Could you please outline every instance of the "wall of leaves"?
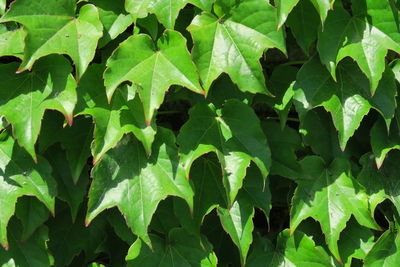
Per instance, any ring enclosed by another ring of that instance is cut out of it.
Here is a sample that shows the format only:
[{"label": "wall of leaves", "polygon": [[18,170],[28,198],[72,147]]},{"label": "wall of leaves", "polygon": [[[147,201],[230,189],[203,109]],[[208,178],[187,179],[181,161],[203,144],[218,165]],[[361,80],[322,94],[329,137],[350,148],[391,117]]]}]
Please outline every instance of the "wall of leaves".
[{"label": "wall of leaves", "polygon": [[400,151],[400,111],[397,107],[400,72],[400,1],[396,0],[33,0],[0,1],[0,244],[0,266],[7,266],[288,266],[398,266],[400,259]]}]

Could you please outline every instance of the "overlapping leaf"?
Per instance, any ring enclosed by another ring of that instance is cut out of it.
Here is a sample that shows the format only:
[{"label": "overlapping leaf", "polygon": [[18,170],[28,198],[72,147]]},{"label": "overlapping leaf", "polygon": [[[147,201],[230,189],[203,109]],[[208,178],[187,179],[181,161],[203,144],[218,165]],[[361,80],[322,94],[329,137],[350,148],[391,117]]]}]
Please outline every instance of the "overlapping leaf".
[{"label": "overlapping leaf", "polygon": [[265,83],[264,75],[259,60],[263,52],[269,48],[277,48],[286,54],[285,42],[282,30],[276,31],[275,14],[275,9],[269,5],[267,1],[249,0],[234,1],[222,0],[215,3],[222,7],[223,12],[228,12],[217,17],[207,12],[201,14],[196,16],[188,28],[194,40],[194,47],[192,52],[194,60],[198,68],[200,77],[207,93],[213,81],[223,72],[227,73],[230,77],[238,86],[240,90],[255,93],[268,93]]},{"label": "overlapping leaf", "polygon": [[24,0],[16,0],[0,21],[15,21],[24,25],[27,32],[27,36],[25,40],[25,47],[23,59],[17,71],[23,71],[31,68],[36,60],[44,56],[51,54],[65,54],[69,55],[76,65],[78,77],[82,76],[90,62],[93,59],[98,41],[102,35],[102,27],[97,8],[89,4],[80,8],[78,18],[75,17],[76,5],[76,0],[40,0],[36,1]]},{"label": "overlapping leaf", "polygon": [[0,57],[5,56],[14,56],[20,58],[24,57],[23,56],[24,44],[24,40],[26,36],[26,32],[21,28],[8,29],[6,25],[7,24],[0,24]]},{"label": "overlapping leaf", "polygon": [[397,21],[394,17],[396,12],[391,10],[391,6],[389,2],[385,1],[366,0],[366,4],[359,1],[352,6],[354,15],[350,16],[348,12],[339,4],[335,6],[334,10],[328,18],[325,25],[324,30],[320,32],[318,40],[318,50],[322,63],[326,65],[332,76],[339,79],[336,69],[339,62],[346,57],[351,57],[355,60],[362,71],[368,77],[370,84],[370,92],[374,94],[385,70],[385,57],[389,49],[400,54],[400,34]]},{"label": "overlapping leaf", "polygon": [[[175,84],[184,86],[198,93],[203,92],[200,86],[195,68],[186,47],[186,41],[180,33],[168,29],[159,40],[155,44],[147,34],[135,35],[124,41],[107,61],[107,68],[104,74],[105,83],[107,92],[107,97],[109,101],[117,87],[122,83],[129,80],[137,89],[143,104],[146,121],[149,126],[155,110],[160,106],[163,101],[165,93],[171,85]],[[140,51],[140,53],[132,53],[132,51]]]},{"label": "overlapping leaf", "polygon": [[204,104],[199,104],[190,110],[190,119],[182,128],[178,137],[179,149],[182,164],[185,169],[186,176],[188,177],[191,166],[195,159],[206,153],[215,152],[222,166],[224,175],[223,182],[227,195],[229,205],[232,204],[239,190],[242,186],[243,180],[246,174],[246,170],[252,160],[258,166],[262,174],[264,181],[269,172],[271,161],[270,152],[266,138],[260,127],[259,121],[252,110],[246,105],[236,100],[232,100],[227,102],[221,110],[216,110],[212,107]]},{"label": "overlapping leaf", "polygon": [[151,157],[148,158],[145,151],[140,143],[136,139],[131,136],[127,136],[122,139],[115,148],[106,153],[104,157],[92,170],[93,182],[90,189],[89,196],[88,211],[86,221],[88,223],[96,216],[105,209],[117,206],[124,215],[128,225],[134,233],[140,237],[145,242],[150,245],[150,239],[148,235],[147,228],[159,202],[164,199],[169,195],[174,195],[183,198],[188,204],[191,209],[193,208],[193,191],[189,183],[184,174],[184,169],[178,164],[178,155],[173,134],[168,130],[159,127],[153,148]]}]

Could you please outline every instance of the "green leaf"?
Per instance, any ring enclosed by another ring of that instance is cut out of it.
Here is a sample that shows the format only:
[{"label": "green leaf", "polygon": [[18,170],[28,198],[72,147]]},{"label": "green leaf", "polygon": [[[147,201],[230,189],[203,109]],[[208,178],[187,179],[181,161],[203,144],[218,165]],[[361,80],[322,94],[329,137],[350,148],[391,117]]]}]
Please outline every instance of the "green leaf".
[{"label": "green leaf", "polygon": [[187,177],[189,177],[189,171],[194,160],[204,154],[211,152],[215,152],[221,164],[223,170],[223,181],[229,205],[232,204],[239,190],[242,186],[243,180],[246,174],[246,170],[252,160],[257,165],[261,172],[264,182],[268,174],[271,163],[271,156],[266,137],[261,129],[259,120],[250,107],[236,100],[229,100],[221,110],[215,110],[211,107],[201,103],[192,108],[189,112],[190,117],[188,122],[182,127],[178,138],[181,160]]},{"label": "green leaf", "polygon": [[7,28],[6,24],[0,24],[0,57],[5,56],[14,56],[20,58],[21,60],[23,56],[24,46],[24,40],[26,36],[26,32],[22,28],[10,29]]},{"label": "green leaf", "polygon": [[97,7],[99,13],[99,17],[101,22],[103,26],[103,35],[99,42],[99,47],[103,47],[110,41],[115,39],[119,35],[123,32],[134,22],[134,17],[126,13],[124,9],[124,0],[116,0],[112,1],[106,0],[88,0],[92,3]]},{"label": "green leaf", "polygon": [[0,0],[0,15],[3,15],[6,8],[6,0]]},{"label": "green leaf", "polygon": [[134,244],[135,253],[131,253],[136,257],[131,256],[127,266],[141,266],[156,267],[179,266],[185,267],[194,266],[202,266],[206,267],[217,266],[217,259],[212,250],[212,246],[203,238],[201,239],[194,235],[192,235],[179,228],[174,228],[170,232],[166,241],[155,235],[151,235],[151,241],[153,244],[153,250],[150,250],[147,246],[141,245],[141,241],[139,238]]},{"label": "green leaf", "polygon": [[392,201],[398,212],[400,212],[400,180],[398,179],[400,152],[396,150],[389,154],[379,171],[374,163],[374,157],[369,154],[364,155],[360,160],[363,168],[358,177],[359,182],[366,188],[366,191],[369,196],[369,200],[372,212],[374,211],[376,206],[385,199],[389,199]]},{"label": "green leaf", "polygon": [[169,195],[179,196],[185,200],[191,209],[193,208],[193,192],[189,182],[185,177],[183,168],[178,163],[178,155],[173,134],[169,131],[163,128],[159,128],[153,148],[151,157],[148,159],[144,150],[137,140],[129,136],[124,137],[115,148],[106,153],[102,160],[96,165],[92,171],[93,182],[90,189],[89,196],[88,210],[86,221],[88,223],[103,210],[116,206],[124,215],[128,225],[134,234],[138,235],[145,242],[150,245],[150,239],[147,232],[147,228],[159,202],[164,199]]},{"label": "green leaf", "polygon": [[397,229],[389,229],[380,237],[366,257],[364,262],[364,266],[367,267],[394,266],[400,261],[400,235]]},{"label": "green leaf", "polygon": [[345,266],[351,266],[353,258],[363,260],[368,253],[374,245],[374,233],[367,228],[363,227],[356,223],[354,219],[350,219],[346,226],[345,230],[341,234],[340,239],[338,243],[340,253],[345,261]]},{"label": "green leaf", "polygon": [[264,132],[268,139],[269,144],[271,149],[271,156],[272,160],[271,169],[271,174],[279,175],[285,177],[294,179],[298,178],[302,171],[301,167],[297,161],[297,157],[295,152],[301,147],[301,139],[299,134],[293,129],[287,126],[282,130],[279,124],[270,120],[266,120],[268,121],[263,121],[261,125]]},{"label": "green leaf", "polygon": [[[122,83],[126,81],[132,82],[137,89],[143,104],[146,121],[149,125],[154,113],[154,110],[158,109],[164,99],[164,95],[170,86],[174,84],[184,86],[195,92],[199,93],[203,92],[198,81],[196,70],[186,46],[186,39],[178,32],[167,30],[159,40],[156,45],[148,35],[135,35],[122,42],[118,48],[107,61],[107,68],[104,74],[105,83],[107,92],[107,97],[109,101],[117,87]],[[140,51],[140,53],[132,53],[132,51]]]},{"label": "green leaf", "polygon": [[24,25],[27,32],[27,36],[25,40],[25,48],[23,60],[17,71],[30,70],[37,59],[50,54],[65,54],[69,55],[76,65],[77,72],[77,76],[81,77],[94,56],[97,43],[102,35],[102,27],[97,8],[92,5],[85,5],[80,9],[78,18],[75,18],[76,0],[38,0],[33,2],[29,0],[16,0],[0,21],[15,21]]},{"label": "green leaf", "polygon": [[[387,33],[386,28],[379,29],[375,23],[370,24],[370,18],[378,17],[384,20],[380,23],[395,23],[392,12],[388,12],[380,13],[382,11],[372,10],[373,14],[363,15],[356,12],[352,18],[346,10],[339,5],[336,5],[334,10],[327,19],[324,30],[320,32],[318,40],[318,49],[320,58],[323,64],[325,64],[334,79],[339,78],[336,70],[339,62],[346,57],[350,57],[354,59],[364,74],[368,77],[370,86],[370,91],[373,96],[385,70],[385,57],[388,50],[392,50],[400,54],[400,47],[399,38],[394,39],[391,33]],[[389,2],[385,1],[377,5],[385,5],[390,8]],[[400,34],[396,26],[397,33],[396,37]],[[369,3],[373,1],[368,0]]]},{"label": "green leaf", "polygon": [[41,202],[34,198],[30,197],[23,197],[18,200],[15,210],[16,217],[21,221],[23,231],[22,232],[20,241],[24,242],[34,233],[36,229],[43,225],[47,220],[49,216],[49,212],[47,208]]},{"label": "green leaf", "polygon": [[301,0],[293,10],[287,20],[287,24],[291,30],[297,42],[307,56],[310,52],[310,48],[314,41],[316,41],[320,24],[319,18],[317,13],[311,2],[308,0]]},{"label": "green leaf", "polygon": [[243,265],[246,263],[246,258],[251,244],[253,240],[252,233],[254,229],[253,218],[255,213],[252,201],[248,194],[244,194],[241,190],[237,196],[236,200],[229,209],[218,207],[218,213],[222,225],[224,229],[230,236],[232,240],[239,249],[241,261]]},{"label": "green leaf", "polygon": [[371,129],[371,134],[370,132],[371,139],[371,143],[372,151],[374,154],[377,167],[380,168],[382,165],[386,156],[391,150],[395,149],[400,150],[400,141],[399,130],[397,129],[397,125],[393,122],[390,126],[389,133],[386,126],[383,120],[377,120],[373,127]]},{"label": "green leaf", "polygon": [[395,97],[397,93],[392,71],[388,68],[384,73],[378,89],[374,96],[370,96],[368,82],[354,63],[344,62],[337,68],[337,83],[332,79],[327,71],[321,65],[315,56],[303,66],[298,74],[296,83],[294,87],[296,107],[301,116],[307,111],[315,107],[321,106],[331,113],[334,125],[339,132],[339,141],[341,149],[344,150],[349,139],[354,133],[359,126],[363,118],[369,111],[372,108],[376,109],[383,117],[388,125],[393,116],[396,105]]},{"label": "green leaf", "polygon": [[175,0],[171,1],[167,0],[125,0],[125,6],[126,10],[131,13],[134,18],[142,18],[146,17],[148,13],[154,13],[157,17],[160,22],[168,29],[173,29],[180,10],[184,7],[189,3],[191,3],[204,10],[211,11],[212,3],[216,0]]},{"label": "green leaf", "polygon": [[267,266],[316,266],[324,267],[333,265],[331,260],[327,253],[320,247],[316,246],[313,240],[298,230],[291,235],[287,229],[278,234],[276,247],[267,239],[258,236],[255,240],[252,247],[252,251],[249,256],[248,262],[246,266],[252,267]]},{"label": "green leaf", "polygon": [[114,147],[124,134],[132,132],[142,143],[148,155],[151,153],[151,148],[156,132],[156,127],[153,119],[147,127],[142,106],[137,96],[134,96],[133,88],[129,88],[125,86],[118,88],[110,104],[108,104],[104,87],[102,81],[102,74],[104,70],[104,66],[96,64],[92,64],[89,68],[81,80],[77,89],[79,98],[76,112],[79,114],[88,114],[92,116],[95,122],[94,137],[94,142],[92,146],[93,163],[98,162],[105,153],[110,149]]},{"label": "green leaf", "polygon": [[60,56],[53,55],[41,59],[31,72],[26,72],[21,74],[15,75],[17,68],[16,62],[8,64],[4,64],[0,65],[0,115],[4,115],[13,127],[13,134],[21,145],[29,152],[35,161],[37,160],[34,146],[39,134],[41,123],[45,110],[52,109],[60,111],[71,125],[73,111],[76,101],[76,83],[71,74],[71,68],[67,60]]},{"label": "green leaf", "polygon": [[15,205],[18,198],[25,195],[34,196],[39,200],[54,214],[56,187],[55,181],[51,175],[51,167],[45,159],[40,157],[40,160],[36,165],[29,155],[15,143],[11,137],[7,137],[4,141],[0,141],[0,202],[3,203],[0,213],[0,242],[3,247],[8,248],[7,233],[7,224],[15,210]]},{"label": "green leaf", "polygon": [[351,175],[351,165],[346,159],[340,158],[336,158],[328,167],[322,159],[316,156],[309,156],[300,161],[305,172],[303,178],[296,181],[298,186],[295,191],[292,201],[290,225],[291,232],[293,232],[304,219],[311,217],[318,221],[321,225],[322,230],[325,235],[325,239],[328,246],[333,255],[339,260],[341,259],[337,243],[340,234],[344,229],[352,214],[361,225],[375,229],[379,229],[369,211],[367,194],[363,191],[361,187]]},{"label": "green leaf", "polygon": [[10,223],[9,231],[10,243],[10,247],[8,251],[4,251],[1,247],[0,250],[0,262],[6,267],[16,266],[21,267],[33,267],[52,266],[53,262],[53,259],[47,248],[46,242],[48,241],[48,229],[46,226],[42,226],[36,230],[29,239],[22,243],[19,241],[21,240],[22,228],[21,224],[16,220],[15,220]]},{"label": "green leaf", "polygon": [[255,93],[269,93],[265,85],[265,80],[261,65],[259,60],[265,50],[269,48],[277,48],[286,54],[286,52],[283,30],[276,31],[275,14],[275,9],[269,5],[268,1],[250,0],[244,0],[236,1],[236,5],[230,5],[228,0],[217,1],[221,5],[228,5],[227,9],[229,12],[218,18],[210,13],[206,12],[196,16],[188,28],[194,40],[194,46],[192,52],[194,60],[198,68],[201,80],[204,88],[207,93],[213,82],[223,72],[227,73],[240,90]]}]

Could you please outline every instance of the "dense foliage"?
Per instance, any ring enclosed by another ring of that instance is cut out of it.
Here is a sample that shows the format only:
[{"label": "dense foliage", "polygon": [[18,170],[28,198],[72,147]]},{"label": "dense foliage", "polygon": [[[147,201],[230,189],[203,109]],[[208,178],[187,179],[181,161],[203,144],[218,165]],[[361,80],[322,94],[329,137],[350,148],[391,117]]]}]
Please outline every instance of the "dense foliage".
[{"label": "dense foliage", "polygon": [[397,106],[400,75],[400,0],[50,0],[0,0],[0,244],[0,266],[7,266],[255,266],[400,266],[400,110]]}]

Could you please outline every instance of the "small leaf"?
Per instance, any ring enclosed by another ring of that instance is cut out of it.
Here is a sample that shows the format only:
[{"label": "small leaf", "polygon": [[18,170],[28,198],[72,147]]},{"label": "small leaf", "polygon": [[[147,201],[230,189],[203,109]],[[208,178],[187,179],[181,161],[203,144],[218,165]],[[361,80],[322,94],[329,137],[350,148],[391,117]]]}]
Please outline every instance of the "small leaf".
[{"label": "small leaf", "polygon": [[386,156],[391,150],[395,149],[400,150],[400,137],[398,129],[397,130],[397,125],[393,122],[390,127],[389,132],[383,120],[378,119],[374,125],[371,129],[371,134],[370,132],[371,139],[371,143],[372,151],[374,154],[377,167],[379,168],[381,167]]},{"label": "small leaf", "polygon": [[[178,32],[167,30],[155,45],[149,36],[142,34],[133,36],[124,41],[120,45],[107,62],[107,68],[104,74],[107,96],[109,102],[117,87],[125,81],[130,81],[137,89],[143,104],[146,121],[149,125],[155,110],[159,108],[169,87],[174,84],[184,86],[195,92],[199,93],[203,92],[198,81],[196,70],[186,46],[186,39]],[[132,51],[140,51],[140,53],[132,53]]]},{"label": "small leaf", "polygon": [[15,75],[17,68],[17,63],[4,64],[0,65],[0,115],[4,115],[13,127],[13,134],[21,145],[29,152],[35,161],[37,158],[34,146],[39,134],[44,113],[48,109],[52,109],[60,111],[71,125],[73,111],[76,101],[76,83],[71,74],[71,68],[67,60],[60,56],[53,55],[41,59],[31,72],[26,72],[21,74]]},{"label": "small leaf", "polygon": [[75,18],[76,0],[38,0],[33,2],[29,0],[16,0],[0,21],[15,21],[24,25],[27,32],[27,36],[25,40],[25,48],[23,60],[17,71],[30,70],[37,59],[50,54],[66,54],[70,56],[76,65],[78,78],[82,76],[90,62],[93,59],[98,41],[102,35],[102,27],[97,8],[92,5],[84,5],[79,11],[79,17]]},{"label": "small leaf", "polygon": [[400,260],[400,235],[397,229],[395,230],[389,229],[380,237],[366,257],[364,262],[364,266],[367,267],[393,266],[395,266]]},{"label": "small leaf", "polygon": [[192,210],[193,206],[193,192],[189,182],[185,177],[183,168],[178,163],[178,155],[173,134],[168,130],[159,127],[153,148],[152,156],[148,159],[144,150],[139,142],[131,136],[125,136],[118,144],[115,148],[106,153],[102,160],[93,168],[92,173],[93,181],[89,193],[88,213],[86,219],[87,224],[96,216],[104,210],[112,207],[117,206],[125,218],[133,233],[137,235],[150,246],[151,241],[148,235],[147,228],[156,209],[159,202],[170,195],[178,196],[184,199]]},{"label": "small leaf", "polygon": [[36,165],[29,155],[15,143],[11,137],[7,137],[4,141],[0,141],[0,203],[3,203],[0,212],[0,242],[2,246],[8,248],[7,233],[7,224],[15,210],[15,205],[18,198],[25,195],[34,196],[39,200],[54,214],[56,187],[55,181],[51,175],[51,167],[44,158],[40,158],[40,162]]},{"label": "small leaf", "polygon": [[7,29],[6,24],[0,24],[0,57],[5,56],[14,56],[19,58],[22,59],[24,50],[24,40],[26,36],[26,32],[22,28],[12,29]]},{"label": "small leaf", "polygon": [[236,1],[236,5],[230,4],[228,0],[223,0],[216,3],[229,6],[225,9],[230,11],[218,18],[210,13],[206,12],[196,16],[188,28],[194,40],[193,57],[198,69],[206,94],[214,81],[218,76],[224,72],[228,74],[234,83],[238,84],[239,90],[255,93],[269,93],[265,85],[265,80],[261,65],[259,60],[265,50],[272,48],[277,48],[286,54],[285,42],[282,30],[276,31],[275,14],[275,10],[267,1],[251,0],[244,0]]},{"label": "small leaf", "polygon": [[340,234],[344,229],[352,214],[361,225],[374,229],[380,229],[369,212],[367,194],[363,191],[357,181],[352,178],[350,170],[351,168],[349,161],[342,158],[337,158],[327,167],[322,159],[316,156],[308,156],[301,161],[301,165],[305,171],[304,178],[296,180],[298,186],[295,191],[292,201],[290,225],[291,232],[293,232],[304,219],[311,217],[320,222],[322,230],[325,235],[325,239],[328,246],[333,255],[339,260],[341,259],[337,243]]}]

